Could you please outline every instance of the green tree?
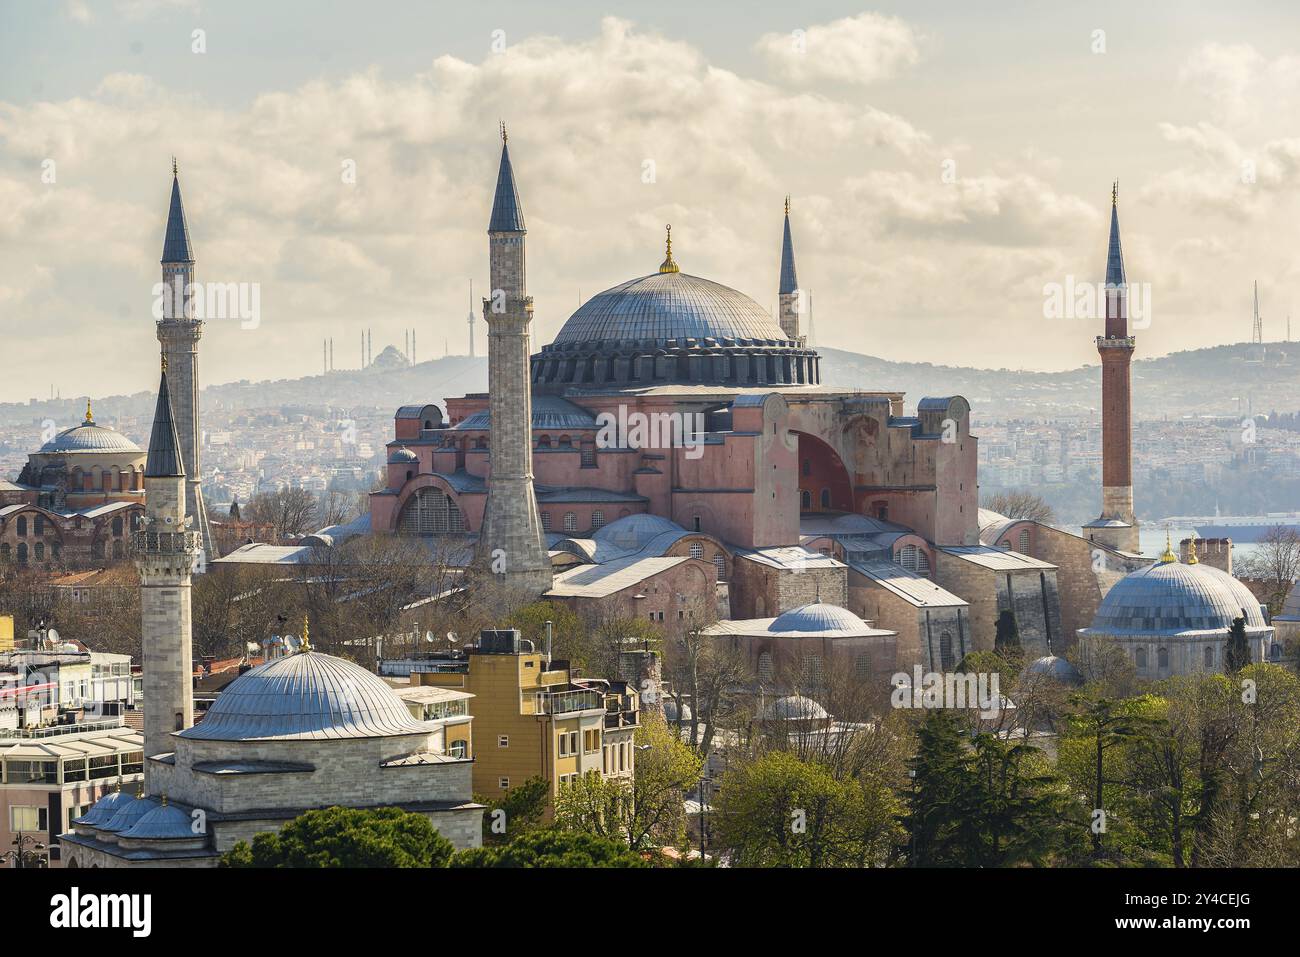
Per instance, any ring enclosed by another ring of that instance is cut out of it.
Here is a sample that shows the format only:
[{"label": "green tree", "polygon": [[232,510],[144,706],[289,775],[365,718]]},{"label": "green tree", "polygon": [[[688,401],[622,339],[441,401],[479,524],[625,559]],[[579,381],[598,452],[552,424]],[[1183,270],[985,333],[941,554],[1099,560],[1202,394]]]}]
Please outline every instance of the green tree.
[{"label": "green tree", "polygon": [[1251,663],[1251,656],[1245,628],[1245,617],[1235,617],[1229,631],[1224,661],[1225,671],[1229,674],[1236,674]]},{"label": "green tree", "polygon": [[483,817],[483,841],[485,845],[509,843],[540,825],[546,811],[550,795],[550,783],[540,775],[529,778],[516,787],[509,788],[500,800],[476,795],[474,800],[488,807]]},{"label": "green tree", "polygon": [[963,787],[966,756],[960,727],[954,715],[946,710],[934,710],[926,712],[918,733],[918,751],[911,763],[912,788],[906,802],[907,812],[904,821],[909,838],[908,864],[913,867],[945,866],[954,863],[949,856],[950,844],[957,827],[957,802]]},{"label": "green tree", "polygon": [[392,807],[362,810],[336,806],[307,812],[285,825],[280,831],[256,834],[251,845],[241,841],[223,856],[221,866],[237,868],[439,867],[446,866],[455,851],[453,845],[437,831],[427,817]]},{"label": "green tree", "polygon": [[642,854],[633,851],[621,841],[587,833],[544,828],[518,836],[508,844],[471,849],[459,852],[451,859],[450,866],[454,868],[574,868],[647,867],[648,863]]},{"label": "green tree", "polygon": [[635,735],[635,772],[632,778],[605,778],[593,772],[561,787],[555,801],[555,822],[562,829],[588,832],[603,837],[621,840],[633,850],[643,851],[660,846],[677,846],[685,841],[684,797],[702,779],[703,759],[679,739],[662,720],[653,718],[643,712],[641,725]]}]

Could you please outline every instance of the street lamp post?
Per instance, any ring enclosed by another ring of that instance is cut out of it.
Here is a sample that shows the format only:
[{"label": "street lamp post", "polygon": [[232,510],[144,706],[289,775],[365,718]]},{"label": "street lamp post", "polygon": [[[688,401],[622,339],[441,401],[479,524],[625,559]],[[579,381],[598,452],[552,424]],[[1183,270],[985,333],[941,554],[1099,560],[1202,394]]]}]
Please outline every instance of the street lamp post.
[{"label": "street lamp post", "polygon": [[[25,862],[25,854],[36,854],[38,863],[34,866],[38,868],[47,866],[47,860],[36,853],[45,850],[46,845],[30,835],[24,835],[20,831],[18,835],[11,843],[15,849],[0,854],[0,859],[12,860],[14,869],[20,869],[28,866]],[[30,846],[31,851],[24,850]]]}]

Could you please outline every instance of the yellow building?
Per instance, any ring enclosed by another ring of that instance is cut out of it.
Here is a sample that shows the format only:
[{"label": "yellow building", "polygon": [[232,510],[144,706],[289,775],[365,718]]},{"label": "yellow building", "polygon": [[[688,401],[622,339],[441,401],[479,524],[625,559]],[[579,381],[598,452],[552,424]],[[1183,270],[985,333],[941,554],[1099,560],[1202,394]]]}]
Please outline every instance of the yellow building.
[{"label": "yellow building", "polygon": [[463,652],[416,662],[410,676],[411,686],[459,689],[473,696],[472,710],[475,732],[473,787],[476,794],[498,800],[511,788],[534,776],[548,780],[553,798],[558,787],[588,772],[610,777],[632,777],[635,760],[633,736],[639,721],[639,694],[625,682],[572,676],[567,661],[553,660],[538,651],[514,629],[483,631],[477,645]]}]

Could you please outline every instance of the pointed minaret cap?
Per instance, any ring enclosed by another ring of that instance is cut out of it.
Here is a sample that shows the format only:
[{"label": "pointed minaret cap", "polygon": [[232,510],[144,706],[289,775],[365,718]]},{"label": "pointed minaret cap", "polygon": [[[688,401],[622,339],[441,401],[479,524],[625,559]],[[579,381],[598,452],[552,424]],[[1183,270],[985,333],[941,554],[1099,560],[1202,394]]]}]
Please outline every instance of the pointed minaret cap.
[{"label": "pointed minaret cap", "polygon": [[502,141],[502,149],[498,177],[492,210],[488,229],[489,233],[496,232],[526,232],[522,208],[508,150],[508,136],[504,122],[500,129]]},{"label": "pointed minaret cap", "polygon": [[164,364],[160,379],[160,385],[144,474],[145,477],[183,477],[185,474],[179,449],[179,437],[175,422]]},{"label": "pointed minaret cap", "polygon": [[1126,281],[1120,237],[1117,208],[1118,180],[1113,184],[1112,195],[1112,209],[1105,281],[1106,285],[1124,285]]},{"label": "pointed minaret cap", "polygon": [[173,180],[167,226],[161,262],[165,264],[176,263],[190,263],[194,261],[179,185],[176,161],[173,156]]},{"label": "pointed minaret cap", "polygon": [[790,205],[790,199],[787,195],[785,202],[785,212],[781,259],[779,294],[788,294],[795,293],[798,287],[789,217]]}]

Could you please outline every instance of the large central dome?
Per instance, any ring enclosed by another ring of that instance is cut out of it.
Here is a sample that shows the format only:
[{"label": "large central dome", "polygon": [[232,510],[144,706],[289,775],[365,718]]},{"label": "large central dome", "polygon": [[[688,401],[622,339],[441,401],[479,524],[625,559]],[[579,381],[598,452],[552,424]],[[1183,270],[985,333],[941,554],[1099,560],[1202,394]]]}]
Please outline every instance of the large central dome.
[{"label": "large central dome", "polygon": [[573,313],[554,340],[554,344],[606,342],[651,339],[662,341],[684,338],[705,339],[754,339],[773,344],[787,340],[782,330],[763,308],[746,295],[716,282],[679,272],[654,274],[630,280],[597,294]]}]

